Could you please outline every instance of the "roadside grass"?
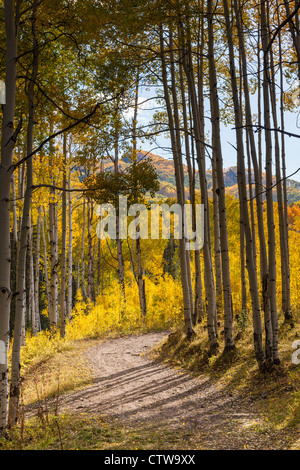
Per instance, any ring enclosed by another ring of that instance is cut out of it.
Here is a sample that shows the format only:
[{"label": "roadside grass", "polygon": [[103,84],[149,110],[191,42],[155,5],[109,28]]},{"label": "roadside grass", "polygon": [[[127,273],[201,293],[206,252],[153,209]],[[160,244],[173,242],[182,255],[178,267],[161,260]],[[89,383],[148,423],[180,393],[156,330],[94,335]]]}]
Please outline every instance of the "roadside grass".
[{"label": "roadside grass", "polygon": [[[300,325],[299,316],[296,316],[293,328],[281,319],[279,323],[279,339],[281,364],[274,367],[272,371],[264,373],[259,372],[253,350],[253,335],[250,324],[245,323],[242,328],[236,330],[236,349],[228,353],[224,354],[222,350],[222,340],[220,340],[221,346],[217,354],[210,356],[208,352],[208,344],[206,326],[198,325],[195,329],[196,335],[191,341],[187,340],[183,329],[178,329],[169,335],[168,339],[155,346],[151,352],[152,358],[171,366],[181,368],[196,376],[205,374],[221,388],[228,393],[233,393],[241,397],[246,397],[255,403],[263,419],[258,423],[253,424],[253,430],[259,433],[278,432],[290,433],[293,440],[293,448],[300,449],[300,365],[292,363],[292,355],[294,351],[292,344],[300,338]],[[222,327],[220,337],[222,338]]]},{"label": "roadside grass", "polygon": [[133,428],[120,423],[110,422],[106,417],[82,414],[76,415],[60,414],[59,416],[49,415],[44,419],[36,418],[28,422],[24,428],[20,426],[9,432],[8,437],[0,439],[0,450],[149,450],[153,449],[162,450],[191,449],[195,450],[200,449],[200,443],[195,437],[194,433],[183,426],[181,428],[171,429],[165,424],[158,427],[143,423],[137,428]]}]

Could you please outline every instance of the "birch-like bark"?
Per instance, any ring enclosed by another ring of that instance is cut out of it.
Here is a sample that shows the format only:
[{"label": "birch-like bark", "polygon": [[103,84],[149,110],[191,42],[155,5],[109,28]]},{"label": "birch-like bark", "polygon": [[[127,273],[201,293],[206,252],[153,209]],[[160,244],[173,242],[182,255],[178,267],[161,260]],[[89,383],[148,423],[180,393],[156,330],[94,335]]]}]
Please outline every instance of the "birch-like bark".
[{"label": "birch-like bark", "polygon": [[44,266],[45,282],[47,299],[48,313],[50,317],[51,302],[50,293],[49,279],[48,264],[48,253],[46,240],[45,233],[45,225],[46,221],[45,212],[44,215],[42,222],[41,220],[41,228],[43,244],[43,254]]},{"label": "birch-like bark", "polygon": [[67,191],[67,178],[66,174],[67,160],[67,137],[64,133],[63,140],[63,180],[62,203],[62,217],[61,232],[62,230],[61,239],[61,271],[60,294],[60,335],[63,339],[65,337],[66,327],[66,297],[67,275]]},{"label": "birch-like bark", "polygon": [[[173,104],[173,111],[172,109],[169,91],[165,53],[164,36],[162,24],[160,27],[160,53],[164,94],[168,117],[169,128],[171,137],[171,143],[174,163],[177,197],[178,204],[181,206],[183,214],[185,195],[182,174],[182,164],[180,167],[181,147],[178,138],[179,127],[174,119],[178,120],[178,107],[176,110],[176,89],[173,82],[172,88]],[[185,248],[184,230],[182,230],[182,235],[179,241],[179,246],[181,273],[181,280],[183,293],[184,313],[185,328],[188,339],[193,335],[192,313],[193,305],[191,305],[191,298],[187,275],[187,269],[186,264],[187,260]],[[174,74],[172,74],[172,78],[174,81]],[[182,224],[184,219],[182,216]],[[181,225],[183,229],[185,225]]]},{"label": "birch-like bark", "polygon": [[[29,236],[29,272],[30,276],[29,283],[29,301],[32,324],[35,328],[34,280],[34,274],[32,250],[32,227],[30,215],[31,202],[32,198],[33,174],[32,158],[29,158],[26,163],[27,175],[27,184],[24,201],[20,239],[20,246],[18,258],[17,278],[16,287],[17,291],[15,319],[14,326],[14,335],[12,351],[11,368],[10,400],[9,403],[9,425],[13,426],[17,423],[20,391],[20,353],[25,333],[26,288],[26,261],[28,238]],[[33,137],[35,106],[34,97],[34,85],[38,71],[38,50],[36,21],[37,3],[35,0],[32,16],[33,54],[33,60],[32,71],[28,85],[27,99],[28,103],[28,117],[26,151],[28,156],[32,151],[33,145]]]},{"label": "birch-like bark", "polygon": [[218,317],[221,312],[222,306],[222,269],[221,252],[220,229],[220,219],[219,215],[220,211],[219,206],[219,201],[218,194],[219,190],[216,167],[216,160],[214,156],[212,159],[212,179],[213,183],[212,187],[213,195],[213,219],[214,241],[214,261],[215,275],[216,291],[217,313]]},{"label": "birch-like bark", "polygon": [[[0,224],[1,228],[0,239],[0,352],[0,433],[2,433],[7,429],[8,406],[8,359],[10,307],[12,294],[10,283],[11,261],[10,230],[10,190],[12,166],[12,154],[16,138],[14,126],[17,70],[18,19],[15,22],[15,17],[14,2],[10,0],[4,0],[4,19],[6,39],[6,69],[5,73],[6,99],[6,104],[3,105],[3,112],[1,138],[0,192]],[[19,1],[16,6],[20,8],[21,2]]]},{"label": "birch-like bark", "polygon": [[222,151],[220,133],[220,119],[219,102],[217,86],[217,79],[214,54],[213,7],[212,1],[208,0],[207,6],[208,14],[208,50],[209,72],[210,100],[212,131],[213,158],[215,158],[215,166],[218,186],[217,190],[219,211],[220,235],[220,239],[222,262],[223,297],[224,305],[224,325],[225,351],[231,350],[235,347],[233,337],[233,312],[231,286],[229,259],[228,237],[224,179]]},{"label": "birch-like bark", "polygon": [[57,268],[58,264],[57,255],[57,248],[56,225],[56,206],[53,200],[49,204],[49,227],[50,249],[50,268],[51,272],[50,279],[50,299],[51,303],[50,308],[50,327],[51,331],[55,332],[57,327],[58,315],[58,287]]},{"label": "birch-like bark", "polygon": [[[282,60],[283,59],[281,34],[280,30],[278,34],[279,52],[279,60],[280,82],[280,125],[282,130],[281,139],[281,152],[282,174],[283,183],[282,187],[283,195],[283,227],[284,229],[283,240],[286,244],[285,248],[286,256],[286,302],[284,312],[285,320],[292,323],[293,319],[293,316],[291,308],[290,274],[290,267],[289,240],[288,217],[288,205],[286,177],[286,166],[285,143],[285,137],[284,132],[285,128],[284,103],[284,80]],[[279,13],[278,15],[278,24],[279,22]],[[277,6],[278,8],[278,1]]]},{"label": "birch-like bark", "polygon": [[[35,305],[36,307],[35,299],[34,276],[34,268],[33,245],[33,226],[32,217],[30,217],[29,220],[28,244],[29,270],[28,284],[29,286],[28,304],[29,318],[31,322],[33,332],[36,336],[35,324],[36,326],[35,320],[36,316]],[[24,329],[24,321],[21,328]]]},{"label": "birch-like bark", "polygon": [[[185,151],[188,170],[190,201],[192,208],[192,229],[193,233],[196,233],[196,205],[195,182],[195,170],[193,146],[193,141],[191,141],[191,147],[190,145],[187,110],[188,108],[186,100],[184,83],[183,68],[182,60],[179,61],[180,82],[180,86],[182,107],[182,111],[184,131]],[[203,315],[202,281],[201,276],[200,253],[200,249],[195,249],[194,253],[195,271],[195,293],[194,308],[192,317],[193,325],[195,325],[202,319]]]},{"label": "birch-like bark", "polygon": [[[247,60],[245,50],[243,28],[242,26],[240,5],[235,0],[234,3],[235,14],[238,32],[240,54],[242,62],[243,84],[245,104],[245,117],[249,141],[251,158],[254,172],[255,192],[258,233],[260,249],[260,271],[262,290],[262,302],[264,314],[265,334],[265,350],[267,362],[272,358],[272,329],[269,298],[268,287],[268,261],[264,223],[264,215],[262,191],[263,191],[262,180],[262,145],[260,133],[258,140],[258,150],[257,152],[252,124],[252,116],[248,78]],[[261,118],[260,87],[261,83],[260,74],[260,55],[258,52],[258,85],[259,89],[258,110],[258,122],[261,123]],[[253,253],[253,259],[255,262],[255,253]]]},{"label": "birch-like bark", "polygon": [[269,69],[270,65],[268,49],[269,39],[269,33],[267,23],[267,19],[266,0],[261,0],[261,31],[263,58],[263,97],[264,115],[265,137],[266,182],[267,217],[268,237],[268,255],[269,267],[268,290],[270,301],[270,306],[272,326],[273,341],[272,346],[272,354],[273,362],[277,364],[280,363],[278,352],[278,321],[276,291],[276,253],[275,230],[274,218],[273,197],[273,193],[272,150],[272,141],[270,129],[270,107],[269,80],[270,82]]},{"label": "birch-like bark", "polygon": [[95,296],[94,275],[94,268],[93,255],[92,236],[91,227],[92,229],[93,209],[93,201],[89,199],[88,199],[87,203],[88,207],[87,214],[87,223],[88,245],[88,296],[90,300],[94,303],[95,301]]},{"label": "birch-like bark", "polygon": [[[67,308],[67,317],[70,321],[73,305],[72,299],[73,297],[73,240],[73,226],[72,203],[72,194],[70,190],[69,194],[68,205],[68,223],[69,227],[68,250],[68,285]],[[71,189],[71,172],[70,170],[69,179],[69,189]]]},{"label": "birch-like bark", "polygon": [[85,277],[85,240],[86,220],[86,199],[84,199],[83,202],[83,211],[82,226],[82,230],[81,251],[81,284],[83,300],[87,298],[86,284]]},{"label": "birch-like bark", "polygon": [[245,157],[242,131],[241,114],[235,67],[233,42],[231,20],[229,12],[228,1],[223,0],[224,11],[226,24],[226,33],[229,53],[230,65],[230,73],[232,89],[232,93],[234,108],[235,122],[237,145],[237,163],[239,195],[241,208],[241,222],[244,226],[246,241],[246,245],[247,265],[252,305],[252,313],[254,336],[254,346],[256,359],[260,368],[263,368],[265,364],[265,356],[262,341],[262,332],[260,306],[258,290],[258,285],[254,259],[254,251],[252,234],[248,209],[248,203],[246,179],[245,174]]},{"label": "birch-like bark", "polygon": [[201,194],[201,203],[204,209],[204,242],[203,246],[204,274],[205,291],[207,304],[207,326],[210,350],[211,353],[214,353],[218,347],[217,334],[217,316],[215,286],[211,249],[209,203],[207,187],[204,142],[204,114],[203,91],[203,61],[201,61],[199,73],[198,89],[199,93],[199,103],[198,103],[190,50],[189,53],[189,61],[187,61],[187,55],[184,46],[183,34],[179,32],[182,54],[183,65],[188,85],[194,127],[196,152],[198,165]]},{"label": "birch-like bark", "polygon": [[40,263],[40,249],[41,227],[41,205],[38,209],[37,230],[36,238],[35,259],[34,268],[35,272],[34,279],[34,288],[35,310],[35,314],[34,331],[36,335],[40,330],[40,326],[39,303],[39,285]]},{"label": "birch-like bark", "polygon": [[[286,231],[285,229],[283,201],[282,180],[280,164],[280,151],[279,134],[277,130],[274,133],[276,177],[276,182],[277,202],[279,221],[279,237],[280,243],[281,265],[281,275],[282,297],[282,311],[287,312],[290,310],[288,306],[290,304],[289,299],[288,281],[289,273],[287,252]],[[269,84],[272,113],[274,129],[278,129],[277,106],[275,77],[273,72],[274,68],[274,63],[272,49],[270,50],[271,68],[271,75]]]},{"label": "birch-like bark", "polygon": [[[136,259],[136,279],[138,287],[140,308],[141,313],[143,320],[146,316],[147,310],[146,296],[145,287],[145,280],[143,274],[142,250],[141,249],[141,240],[138,235],[135,241]],[[133,139],[132,145],[133,147],[133,164],[137,164],[137,130],[138,108],[139,86],[139,69],[137,75],[135,91],[134,113],[133,118],[133,133],[132,131]],[[136,231],[139,232],[140,228],[139,224],[137,223]],[[138,220],[138,214],[135,219]]]}]

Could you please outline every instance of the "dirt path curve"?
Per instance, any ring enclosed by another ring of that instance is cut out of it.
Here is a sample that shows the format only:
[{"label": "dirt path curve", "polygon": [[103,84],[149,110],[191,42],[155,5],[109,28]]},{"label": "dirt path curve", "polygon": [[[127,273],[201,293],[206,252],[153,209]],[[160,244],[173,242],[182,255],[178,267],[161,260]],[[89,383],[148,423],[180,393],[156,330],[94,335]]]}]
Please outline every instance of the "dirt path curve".
[{"label": "dirt path curve", "polygon": [[207,449],[229,449],[260,448],[276,449],[281,448],[277,436],[261,435],[253,434],[253,423],[260,423],[261,417],[250,400],[242,401],[237,397],[218,389],[207,377],[193,378],[187,373],[155,363],[146,355],[147,351],[163,338],[167,333],[152,333],[144,335],[107,340],[88,350],[88,357],[93,369],[95,378],[93,385],[61,397],[60,402],[60,410],[106,415],[111,419],[131,425],[147,422],[154,426],[167,423],[169,428],[175,429],[183,425],[201,435],[202,445]]}]

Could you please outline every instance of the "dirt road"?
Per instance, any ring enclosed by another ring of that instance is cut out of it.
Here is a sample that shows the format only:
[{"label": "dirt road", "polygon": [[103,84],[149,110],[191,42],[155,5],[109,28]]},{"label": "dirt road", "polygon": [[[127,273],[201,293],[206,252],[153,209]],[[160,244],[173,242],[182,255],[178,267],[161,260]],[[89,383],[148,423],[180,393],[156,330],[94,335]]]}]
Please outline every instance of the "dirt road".
[{"label": "dirt road", "polygon": [[206,377],[195,378],[184,372],[155,363],[146,355],[147,351],[163,338],[167,333],[151,333],[144,335],[107,340],[88,350],[88,357],[93,369],[95,379],[93,385],[61,397],[60,402],[60,409],[70,412],[81,412],[105,415],[111,419],[131,426],[146,422],[158,427],[162,424],[167,424],[170,429],[183,425],[201,435],[201,440],[205,449],[280,449],[286,447],[280,434],[258,433],[257,429],[263,422],[263,418],[251,400],[242,400],[236,395],[226,393]]}]

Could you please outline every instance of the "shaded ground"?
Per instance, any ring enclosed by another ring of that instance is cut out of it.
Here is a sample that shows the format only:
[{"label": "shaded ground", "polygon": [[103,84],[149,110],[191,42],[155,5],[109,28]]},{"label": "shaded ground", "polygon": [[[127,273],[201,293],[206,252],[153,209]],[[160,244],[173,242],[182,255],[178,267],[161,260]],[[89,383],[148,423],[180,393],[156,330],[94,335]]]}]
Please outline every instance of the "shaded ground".
[{"label": "shaded ground", "polygon": [[206,377],[195,378],[187,373],[153,362],[147,355],[147,351],[164,337],[167,333],[150,333],[150,334],[107,340],[88,350],[88,357],[94,372],[94,384],[83,389],[60,397],[59,407],[60,412],[85,413],[106,415],[110,419],[136,429],[140,426],[153,428],[166,427],[174,431],[183,426],[195,434],[195,448],[212,449],[287,449],[288,436],[281,433],[269,432],[262,428],[264,419],[256,408],[256,403],[250,400],[242,399],[236,395],[227,393]]}]

